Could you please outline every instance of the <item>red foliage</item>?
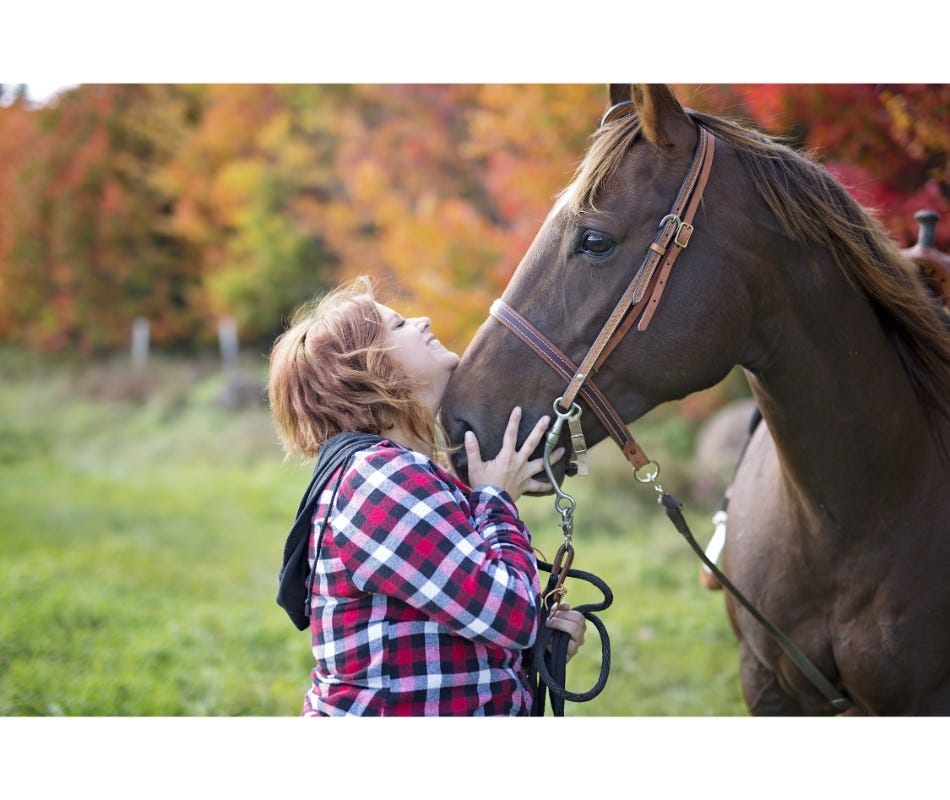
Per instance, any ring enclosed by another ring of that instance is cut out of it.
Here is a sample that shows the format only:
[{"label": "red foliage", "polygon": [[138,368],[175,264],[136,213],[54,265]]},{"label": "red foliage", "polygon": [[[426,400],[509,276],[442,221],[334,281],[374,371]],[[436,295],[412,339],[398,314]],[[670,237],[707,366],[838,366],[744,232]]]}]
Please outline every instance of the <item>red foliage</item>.
[{"label": "red foliage", "polygon": [[942,215],[937,232],[937,247],[950,252],[950,180],[950,85],[794,84],[763,84],[692,88],[680,87],[704,111],[722,114],[724,106],[733,109],[726,115],[745,119],[765,131],[788,138],[792,144],[811,152],[844,184],[858,201],[872,210],[893,237],[904,247],[915,243],[918,231],[913,213],[926,207]]},{"label": "red foliage", "polygon": [[[76,348],[85,351],[125,348],[134,316],[150,317],[154,342],[181,345],[214,339],[214,314],[236,315],[244,337],[270,338],[293,307],[343,278],[363,271],[374,274],[407,311],[429,313],[443,340],[462,348],[505,284],[579,160],[608,101],[604,85],[363,85],[81,86],[48,108],[30,108],[22,99],[0,109],[0,333],[0,339],[47,349]],[[950,252],[950,85],[727,85],[675,86],[686,106],[746,121],[811,152],[880,220],[903,247],[916,241],[915,211],[927,207],[941,214],[936,246]]]}]

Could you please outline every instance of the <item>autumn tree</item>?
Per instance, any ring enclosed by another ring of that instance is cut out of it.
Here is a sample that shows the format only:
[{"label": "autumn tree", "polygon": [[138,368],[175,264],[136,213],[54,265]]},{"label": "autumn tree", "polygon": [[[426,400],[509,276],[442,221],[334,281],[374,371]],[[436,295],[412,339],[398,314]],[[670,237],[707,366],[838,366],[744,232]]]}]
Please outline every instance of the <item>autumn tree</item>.
[{"label": "autumn tree", "polygon": [[924,207],[936,211],[944,221],[938,227],[937,246],[950,251],[950,89],[950,85],[802,84],[757,84],[753,85],[710,85],[677,87],[683,102],[705,111],[744,120],[765,131],[785,138],[792,145],[810,152],[836,176],[859,202],[874,213],[897,242],[906,247],[916,242],[918,227],[913,214]]},{"label": "autumn tree", "polygon": [[336,178],[334,171],[334,109],[348,94],[346,87],[250,85],[215,85],[200,87],[200,111],[187,140],[155,177],[155,182],[174,198],[169,229],[196,255],[200,277],[200,296],[193,304],[212,320],[223,315],[235,316],[246,338],[270,338],[290,310],[336,281],[336,257],[326,247],[321,226],[313,224],[313,218],[320,218]]},{"label": "autumn tree", "polygon": [[368,85],[355,87],[353,102],[341,117],[336,173],[339,183],[321,228],[347,276],[365,271],[381,277],[410,313],[431,315],[442,340],[456,348],[463,347],[486,314],[490,302],[501,293],[559,191],[568,181],[603,110],[603,87],[583,86]]},{"label": "autumn tree", "polygon": [[[385,296],[412,314],[429,314],[443,341],[461,350],[508,281],[561,189],[568,183],[608,102],[605,85],[227,85],[86,85],[65,93],[51,107],[31,108],[14,88],[3,93],[0,113],[0,339],[48,349],[74,348],[87,352],[125,347],[132,318],[148,316],[156,343],[181,346],[213,341],[219,316],[236,316],[243,341],[267,345],[294,307],[347,277],[366,272],[381,279]],[[907,246],[917,238],[913,212],[925,206],[949,216],[950,88],[943,86],[809,85],[675,85],[684,105],[746,121],[812,152]],[[950,223],[938,228],[938,245],[950,250]]]},{"label": "autumn tree", "polygon": [[[46,349],[75,349],[88,353],[113,349],[127,342],[131,319],[142,314],[156,320],[154,335],[160,341],[183,341],[194,333],[176,311],[185,303],[189,276],[183,272],[179,249],[163,228],[171,200],[155,189],[150,180],[154,164],[175,146],[181,128],[165,111],[174,87],[108,85],[86,86],[64,94],[55,106],[29,111],[31,125],[23,122],[23,107],[2,109],[3,140],[11,155],[1,187],[6,218],[0,237],[3,330],[11,340]],[[30,140],[21,140],[25,130]]]}]

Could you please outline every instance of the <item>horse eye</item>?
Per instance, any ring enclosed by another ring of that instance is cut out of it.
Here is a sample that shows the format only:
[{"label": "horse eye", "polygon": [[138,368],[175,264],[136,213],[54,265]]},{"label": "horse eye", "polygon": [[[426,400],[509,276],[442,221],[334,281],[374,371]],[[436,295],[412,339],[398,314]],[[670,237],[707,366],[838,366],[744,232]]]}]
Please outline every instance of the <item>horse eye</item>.
[{"label": "horse eye", "polygon": [[611,251],[614,245],[614,241],[602,232],[592,230],[588,230],[582,235],[580,243],[581,249],[585,252],[595,255],[604,255]]}]

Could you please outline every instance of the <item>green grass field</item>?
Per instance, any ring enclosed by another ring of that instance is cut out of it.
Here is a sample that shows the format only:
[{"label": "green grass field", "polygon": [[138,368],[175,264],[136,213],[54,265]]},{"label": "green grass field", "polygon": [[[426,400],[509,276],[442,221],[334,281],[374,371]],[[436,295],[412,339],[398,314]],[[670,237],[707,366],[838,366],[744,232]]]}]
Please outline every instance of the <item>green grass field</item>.
[{"label": "green grass field", "polygon": [[[297,632],[273,599],[283,542],[310,467],[284,463],[264,405],[230,411],[215,404],[227,380],[215,364],[156,360],[138,372],[122,360],[89,364],[57,364],[3,352],[0,357],[5,379],[0,394],[0,714],[10,716],[292,716],[298,714],[312,664],[307,633]],[[622,457],[607,442],[593,450],[591,477],[571,479],[565,488],[576,497],[574,566],[601,576],[613,589],[615,604],[601,615],[609,631],[612,653],[610,678],[602,694],[588,703],[567,705],[570,716],[746,716],[738,688],[736,646],[724,614],[722,594],[702,591],[697,580],[698,561],[655,504],[652,489],[635,484]],[[679,482],[688,483],[693,430],[670,409],[659,409],[634,427],[638,439],[664,466],[663,484],[683,500]],[[520,509],[548,561],[562,539],[551,498],[524,498]],[[587,644],[569,666],[569,687],[577,692],[592,686],[599,671],[600,647],[592,630]],[[687,506],[688,519],[703,543],[711,532],[711,509]],[[567,600],[575,604],[595,599],[584,584],[571,587]],[[241,370],[263,381],[267,365],[260,357]]]}]

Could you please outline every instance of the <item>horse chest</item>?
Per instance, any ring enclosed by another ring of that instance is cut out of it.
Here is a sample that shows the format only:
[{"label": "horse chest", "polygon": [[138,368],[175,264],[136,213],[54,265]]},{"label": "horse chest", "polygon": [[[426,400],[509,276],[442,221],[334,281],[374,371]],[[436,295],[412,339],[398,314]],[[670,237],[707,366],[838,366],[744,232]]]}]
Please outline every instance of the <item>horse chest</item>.
[{"label": "horse chest", "polygon": [[[924,708],[950,708],[950,624],[950,536],[939,530],[939,524],[923,525],[894,516],[875,527],[864,522],[858,536],[835,523],[823,522],[819,513],[797,509],[794,496],[784,484],[777,459],[763,442],[749,452],[749,475],[735,485],[730,503],[724,564],[727,574],[761,611],[817,664],[826,675],[840,683],[866,714],[917,714]],[[755,670],[766,673],[780,672],[782,686],[805,703],[815,695],[808,683],[754,619],[730,605],[730,614],[742,645],[754,656]]]}]

